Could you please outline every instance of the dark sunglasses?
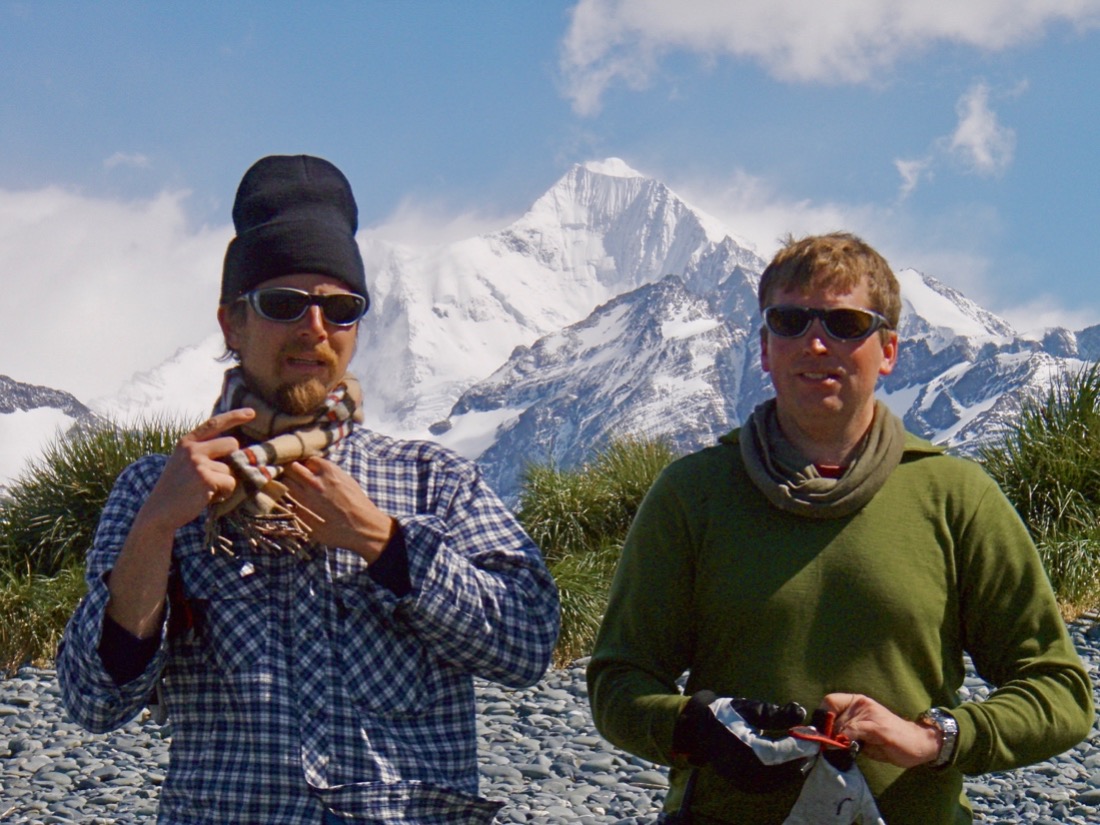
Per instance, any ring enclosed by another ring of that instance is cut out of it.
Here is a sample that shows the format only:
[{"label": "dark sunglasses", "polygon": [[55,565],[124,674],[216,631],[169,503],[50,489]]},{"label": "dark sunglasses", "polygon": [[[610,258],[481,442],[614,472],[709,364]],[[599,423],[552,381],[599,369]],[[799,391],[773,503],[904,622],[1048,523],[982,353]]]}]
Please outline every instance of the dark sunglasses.
[{"label": "dark sunglasses", "polygon": [[368,302],[364,297],[353,293],[314,294],[286,286],[256,289],[242,296],[237,300],[246,300],[260,317],[270,321],[286,323],[295,322],[303,318],[312,305],[320,306],[326,322],[338,326],[352,326],[367,312]]},{"label": "dark sunglasses", "polygon": [[802,336],[809,328],[815,318],[820,319],[825,332],[832,338],[841,341],[854,341],[864,339],[880,328],[890,328],[889,322],[884,316],[871,310],[856,308],[836,308],[824,309],[787,305],[774,305],[766,308],[763,312],[764,321],[769,331],[780,337],[793,338]]}]

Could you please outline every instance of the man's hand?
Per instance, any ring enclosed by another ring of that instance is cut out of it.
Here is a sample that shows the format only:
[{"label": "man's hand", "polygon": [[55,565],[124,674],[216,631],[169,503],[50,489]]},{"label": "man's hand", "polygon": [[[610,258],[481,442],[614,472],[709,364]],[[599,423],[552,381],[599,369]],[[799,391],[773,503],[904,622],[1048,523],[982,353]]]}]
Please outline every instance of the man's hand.
[{"label": "man's hand", "polygon": [[141,511],[146,520],[174,531],[198,517],[206,507],[229,497],[236,488],[237,482],[228,466],[221,460],[240,448],[236,438],[222,435],[253,419],[256,413],[250,408],[242,408],[215,415],[179,440],[150,496]]},{"label": "man's hand", "polygon": [[252,419],[256,413],[249,407],[215,415],[179,440],[150,495],[137,514],[113,568],[109,580],[110,599],[106,610],[115,622],[140,639],[149,637],[160,627],[175,531],[199,516],[210,503],[222,500],[232,494],[237,482],[226,464],[219,460],[238,449],[238,440],[223,434]]},{"label": "man's hand", "polygon": [[933,761],[939,753],[940,743],[935,730],[900,717],[876,701],[864,695],[843,693],[833,693],[824,697],[821,708],[836,713],[834,730],[862,743],[860,753],[872,759],[905,768],[910,768]]},{"label": "man's hand", "polygon": [[692,695],[681,713],[674,730],[674,748],[696,764],[708,764],[721,776],[729,780],[740,790],[751,793],[767,792],[801,781],[805,756],[816,751],[816,745],[804,743],[791,737],[772,741],[759,734],[761,730],[785,730],[804,721],[806,711],[794,702],[783,706],[753,700],[720,698],[710,691],[700,691]]},{"label": "man's hand", "polygon": [[294,499],[310,512],[300,515],[311,529],[311,540],[333,547],[340,547],[353,551],[370,563],[376,561],[384,549],[396,526],[395,520],[380,510],[351,476],[333,462],[316,456],[300,462],[293,462],[285,466],[282,478]]}]

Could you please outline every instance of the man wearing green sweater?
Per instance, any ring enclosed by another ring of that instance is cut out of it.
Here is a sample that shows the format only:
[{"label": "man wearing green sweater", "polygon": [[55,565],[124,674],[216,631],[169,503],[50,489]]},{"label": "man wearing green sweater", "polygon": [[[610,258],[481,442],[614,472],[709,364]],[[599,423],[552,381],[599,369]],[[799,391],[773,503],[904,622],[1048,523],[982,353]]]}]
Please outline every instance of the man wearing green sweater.
[{"label": "man wearing green sweater", "polygon": [[[628,535],[587,676],[596,725],[610,741],[632,753],[672,767],[665,812],[680,811],[688,785],[692,825],[813,821],[798,810],[810,757],[766,767],[758,759],[761,727],[774,739],[802,722],[800,706],[832,714],[834,737],[859,752],[827,780],[850,788],[864,781],[883,820],[890,825],[971,822],[962,776],[1008,769],[1047,759],[1085,738],[1094,720],[1091,683],[1069,638],[1029,533],[997,485],[978,467],[910,434],[874,394],[876,381],[896,366],[901,303],[898,283],[883,258],[857,237],[841,233],[789,241],[763,273],[759,289],[762,365],[774,384],[775,398],[760,405],[738,431],[668,467],[650,490]],[[964,651],[995,689],[984,702],[963,699]],[[858,821],[851,811],[852,790],[839,797],[836,822]],[[676,680],[689,673],[682,694]]]}]

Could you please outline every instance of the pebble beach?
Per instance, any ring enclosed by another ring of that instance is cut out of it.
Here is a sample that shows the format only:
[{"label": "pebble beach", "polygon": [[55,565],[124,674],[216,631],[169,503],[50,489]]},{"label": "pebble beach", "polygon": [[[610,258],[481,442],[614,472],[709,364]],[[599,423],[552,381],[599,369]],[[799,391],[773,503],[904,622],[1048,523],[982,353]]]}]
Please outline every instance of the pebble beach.
[{"label": "pebble beach", "polygon": [[[584,660],[551,672],[534,687],[515,691],[480,682],[477,686],[481,791],[484,796],[506,802],[497,822],[596,825],[649,825],[660,809],[667,786],[666,770],[617,750],[599,736],[593,725],[584,680]],[[160,786],[167,772],[171,728],[154,724],[146,711],[123,728],[108,734],[90,734],[66,718],[54,671],[27,667],[0,682],[0,824],[9,825],[64,823],[154,823]],[[1025,769],[970,778],[966,785],[975,810],[976,823],[1100,823],[1100,729],[1095,725],[1089,737],[1072,751]],[[1100,625],[1094,617],[1070,625],[1071,635],[1090,669],[1095,691],[1100,680]],[[989,690],[971,671],[962,693],[982,697]]]}]

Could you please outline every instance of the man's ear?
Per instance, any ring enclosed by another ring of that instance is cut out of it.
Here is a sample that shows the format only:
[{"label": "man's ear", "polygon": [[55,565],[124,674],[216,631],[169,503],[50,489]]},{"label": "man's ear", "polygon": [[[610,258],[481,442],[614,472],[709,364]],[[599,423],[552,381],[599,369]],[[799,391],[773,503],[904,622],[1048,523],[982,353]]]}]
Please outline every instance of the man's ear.
[{"label": "man's ear", "polygon": [[888,375],[892,372],[896,365],[898,354],[899,337],[897,331],[891,330],[888,334],[887,339],[883,344],[883,360],[878,371],[880,375]]},{"label": "man's ear", "polygon": [[217,318],[223,334],[226,348],[235,351],[239,349],[237,332],[235,328],[233,315],[228,304],[223,304],[218,307],[217,314]]},{"label": "man's ear", "polygon": [[767,345],[767,332],[766,328],[762,326],[760,330],[761,356],[761,363],[762,369],[765,373],[769,372]]}]

